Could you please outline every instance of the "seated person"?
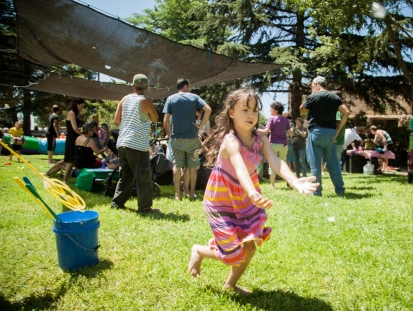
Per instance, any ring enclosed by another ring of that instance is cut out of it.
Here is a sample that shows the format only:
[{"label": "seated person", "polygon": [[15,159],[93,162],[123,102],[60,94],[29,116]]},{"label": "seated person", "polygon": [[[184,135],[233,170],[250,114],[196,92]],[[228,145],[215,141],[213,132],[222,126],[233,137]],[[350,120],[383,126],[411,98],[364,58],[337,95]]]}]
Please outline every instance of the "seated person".
[{"label": "seated person", "polygon": [[95,140],[92,138],[94,134],[94,125],[90,123],[85,123],[82,128],[83,135],[81,135],[76,139],[75,144],[76,151],[75,155],[74,164],[78,169],[87,168],[101,168],[101,161],[97,159],[95,155],[98,155],[106,151],[106,147],[100,150],[96,144]]},{"label": "seated person", "polygon": [[[13,151],[20,155],[22,150],[22,147],[25,143],[23,127],[23,123],[20,121],[16,121],[15,125],[16,126],[11,128],[9,132],[10,136],[10,143]],[[13,154],[11,152],[9,158],[11,162],[12,158]],[[20,162],[20,159],[18,159],[18,162]]]},{"label": "seated person", "polygon": [[60,172],[60,174],[63,178],[66,165],[64,162],[64,160],[60,160],[54,164],[44,175],[49,176],[54,174]]},{"label": "seated person", "polygon": [[105,159],[106,160],[106,164],[107,168],[112,169],[114,169],[118,167],[119,166],[119,162],[117,157],[113,152],[111,149],[107,148],[107,155]]}]

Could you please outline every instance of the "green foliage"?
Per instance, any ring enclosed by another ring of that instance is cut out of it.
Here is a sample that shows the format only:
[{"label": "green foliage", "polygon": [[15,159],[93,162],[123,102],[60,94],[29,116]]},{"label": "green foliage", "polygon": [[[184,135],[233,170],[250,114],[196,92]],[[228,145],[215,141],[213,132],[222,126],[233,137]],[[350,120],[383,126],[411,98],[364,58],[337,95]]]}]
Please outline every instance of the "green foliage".
[{"label": "green foliage", "polygon": [[[358,174],[344,174],[347,195],[343,198],[335,196],[333,186],[326,172],[323,178],[324,197],[315,197],[301,195],[287,187],[283,181],[276,181],[275,190],[270,190],[270,184],[266,179],[260,184],[263,194],[273,200],[273,207],[267,210],[267,225],[273,228],[272,238],[257,250],[252,262],[239,282],[239,286],[253,290],[253,296],[242,296],[220,289],[230,269],[218,261],[207,259],[203,260],[201,280],[192,278],[186,271],[192,244],[206,244],[212,236],[202,205],[202,191],[197,191],[198,199],[194,201],[184,199],[178,202],[173,199],[173,186],[161,186],[161,197],[154,199],[154,207],[160,208],[162,213],[151,216],[142,216],[135,213],[136,198],[127,202],[128,211],[110,209],[110,199],[101,193],[90,193],[76,189],[72,178],[68,184],[85,199],[88,209],[99,212],[99,264],[73,272],[64,272],[58,267],[56,239],[52,230],[53,222],[38,204],[11,179],[15,176],[28,176],[47,203],[58,213],[64,212],[62,206],[44,188],[40,178],[23,165],[14,161],[11,166],[0,165],[0,197],[1,201],[0,238],[2,250],[0,265],[0,310],[11,310],[226,310],[252,311],[277,310],[299,311],[304,310],[410,310],[413,303],[411,284],[413,269],[411,262],[411,238],[413,234],[412,189],[405,175],[398,174],[369,176]],[[47,155],[24,156],[36,168],[43,172],[47,169]]]},{"label": "green foliage", "polygon": [[365,111],[360,111],[360,112],[353,117],[354,118],[349,118],[347,124],[345,125],[349,128],[351,128],[357,126],[363,126],[367,127],[368,125],[368,120]]},{"label": "green foliage", "polygon": [[34,64],[20,57],[17,53],[17,49],[16,18],[12,1],[7,0],[0,3],[0,92],[0,106],[2,107],[6,104],[12,108],[9,112],[9,117],[14,122],[17,118],[17,112],[23,112],[23,128],[26,135],[30,135],[30,113],[38,118],[39,125],[43,124],[47,124],[52,104],[58,104],[63,111],[68,106],[72,99],[65,96],[34,91],[30,91],[20,87],[24,87],[32,83],[36,83],[47,76],[50,72],[54,71],[71,76],[80,77],[87,79],[91,79],[95,77],[96,73],[73,64],[59,67],[47,67]]},{"label": "green foliage", "polygon": [[261,112],[260,115],[259,124],[265,126],[267,124],[268,120]]}]

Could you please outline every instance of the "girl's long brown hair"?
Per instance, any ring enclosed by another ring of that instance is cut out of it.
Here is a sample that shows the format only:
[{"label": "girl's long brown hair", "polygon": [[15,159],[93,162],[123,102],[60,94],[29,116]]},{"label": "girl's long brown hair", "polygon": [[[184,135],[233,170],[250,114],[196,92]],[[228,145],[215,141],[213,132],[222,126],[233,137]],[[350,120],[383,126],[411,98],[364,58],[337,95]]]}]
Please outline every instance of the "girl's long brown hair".
[{"label": "girl's long brown hair", "polygon": [[[220,113],[216,118],[216,128],[206,140],[202,143],[201,148],[197,152],[197,154],[204,153],[206,161],[203,165],[207,168],[213,168],[215,164],[219,150],[223,142],[224,136],[232,131],[234,135],[238,137],[234,127],[233,119],[229,117],[229,110],[234,108],[235,103],[239,100],[244,100],[248,105],[250,99],[254,98],[258,107],[259,112],[262,108],[262,104],[259,97],[252,88],[246,87],[230,92],[227,97],[224,103],[224,107]],[[253,130],[251,135],[255,135],[259,124],[259,116]]]}]

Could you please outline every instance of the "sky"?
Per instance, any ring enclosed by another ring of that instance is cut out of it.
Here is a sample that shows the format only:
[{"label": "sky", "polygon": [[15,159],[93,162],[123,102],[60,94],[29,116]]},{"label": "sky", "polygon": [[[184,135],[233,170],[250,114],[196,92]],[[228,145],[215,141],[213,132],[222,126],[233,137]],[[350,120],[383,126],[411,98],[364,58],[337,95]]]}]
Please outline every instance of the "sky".
[{"label": "sky", "polygon": [[[135,13],[142,13],[146,8],[153,9],[155,4],[155,0],[75,0],[75,1],[83,4],[90,5],[94,9],[106,14],[115,16],[124,19],[129,17]],[[261,112],[267,119],[270,115],[270,104],[274,101],[272,97],[272,93],[266,93],[261,96],[261,100],[263,104],[263,109]],[[277,93],[277,100],[284,104],[285,108],[287,108],[287,102],[288,98],[286,93]],[[111,80],[104,75],[100,75],[100,80],[105,82],[105,78],[108,82]]]}]

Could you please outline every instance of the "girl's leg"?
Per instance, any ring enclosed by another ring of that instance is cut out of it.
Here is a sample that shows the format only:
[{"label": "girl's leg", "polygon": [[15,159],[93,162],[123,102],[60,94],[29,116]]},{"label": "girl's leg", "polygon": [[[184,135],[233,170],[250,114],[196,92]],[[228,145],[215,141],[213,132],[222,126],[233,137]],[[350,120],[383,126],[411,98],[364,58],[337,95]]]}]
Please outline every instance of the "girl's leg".
[{"label": "girl's leg", "polygon": [[210,248],[209,246],[193,245],[191,252],[191,257],[188,266],[188,273],[189,273],[194,277],[200,278],[201,263],[204,258],[218,259],[215,255],[215,251]]},{"label": "girl's leg", "polygon": [[256,251],[256,246],[254,241],[250,241],[244,243],[245,260],[238,266],[232,266],[231,269],[230,273],[223,287],[225,289],[234,289],[235,292],[240,293],[247,294],[251,293],[251,291],[245,290],[238,287],[236,285],[238,281],[241,277],[245,271],[254,255]]}]

